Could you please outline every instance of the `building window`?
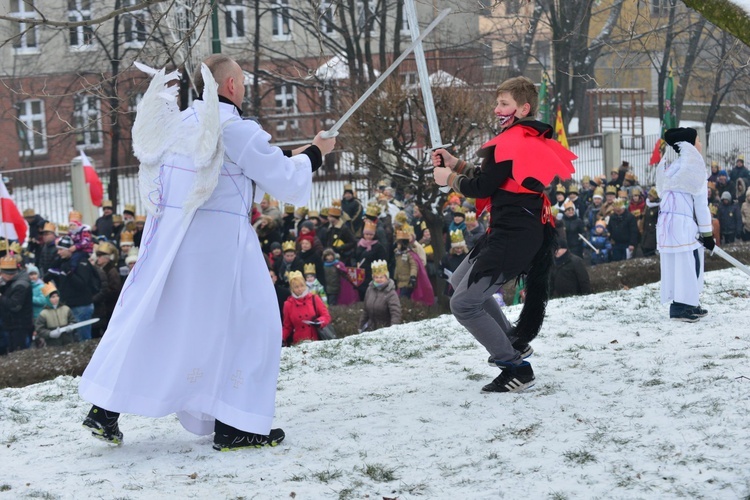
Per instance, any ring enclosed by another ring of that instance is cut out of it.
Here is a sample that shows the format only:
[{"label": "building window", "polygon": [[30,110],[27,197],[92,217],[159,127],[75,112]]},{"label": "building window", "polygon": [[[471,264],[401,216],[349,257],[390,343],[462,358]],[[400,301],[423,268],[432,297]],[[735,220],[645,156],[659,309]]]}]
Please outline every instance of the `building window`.
[{"label": "building window", "polygon": [[225,19],[226,37],[228,41],[236,41],[245,37],[245,23],[246,9],[241,0],[225,0]]},{"label": "building window", "polygon": [[16,103],[17,115],[17,130],[21,148],[20,146],[19,156],[28,156],[32,154],[43,154],[47,153],[46,131],[46,124],[44,108],[44,103],[40,100],[27,100]]},{"label": "building window", "polygon": [[[298,113],[296,98],[296,89],[292,84],[284,83],[275,87],[275,111],[278,116],[289,115],[297,115]],[[281,119],[277,124],[276,129],[280,131],[285,130],[288,128],[294,129],[298,128],[298,119],[293,119],[287,120]]]},{"label": "building window", "polygon": [[[69,28],[70,39],[69,46],[76,49],[83,49],[92,46],[94,41],[93,30],[92,26],[75,26]],[[68,18],[69,22],[81,22],[91,20],[91,0],[68,0]]]},{"label": "building window", "polygon": [[419,82],[417,72],[403,72],[402,74],[404,81],[404,86],[407,88],[412,88],[418,86]]},{"label": "building window", "polygon": [[651,5],[651,16],[664,16],[668,15],[669,7],[668,0],[649,0]]},{"label": "building window", "polygon": [[[123,30],[125,43],[129,46],[142,46],[145,42],[147,37],[146,26],[146,18],[147,14],[145,10],[136,10],[123,15]],[[136,5],[141,0],[124,0],[123,7],[130,7]]]},{"label": "building window", "polygon": [[330,35],[334,33],[334,8],[331,1],[325,1],[325,0],[321,2],[319,9],[319,26],[320,32],[326,34]]},{"label": "building window", "polygon": [[367,4],[367,8],[365,8],[365,1],[359,0],[357,3],[357,25],[360,31],[364,31],[368,27],[370,31],[373,34],[375,30],[376,12],[375,0],[366,0]]},{"label": "building window", "polygon": [[84,146],[93,148],[102,147],[101,118],[100,106],[98,97],[84,94],[77,94],[74,98],[74,124],[76,132],[76,144],[79,146]]},{"label": "building window", "polygon": [[[22,22],[11,23],[13,46],[16,53],[34,53],[39,52],[36,25]],[[10,0],[10,16],[21,19],[37,18],[33,0]]]},{"label": "building window", "polygon": [[405,8],[403,8],[401,24],[400,29],[400,35],[405,36],[410,36],[411,32],[409,25],[407,14]]},{"label": "building window", "polygon": [[273,22],[272,32],[274,40],[289,40],[292,38],[291,27],[291,17],[289,9],[289,0],[274,0],[272,8],[272,24]]},{"label": "building window", "polygon": [[548,41],[544,41],[540,40],[536,42],[536,56],[540,65],[544,68],[549,68],[551,64],[551,43]]}]

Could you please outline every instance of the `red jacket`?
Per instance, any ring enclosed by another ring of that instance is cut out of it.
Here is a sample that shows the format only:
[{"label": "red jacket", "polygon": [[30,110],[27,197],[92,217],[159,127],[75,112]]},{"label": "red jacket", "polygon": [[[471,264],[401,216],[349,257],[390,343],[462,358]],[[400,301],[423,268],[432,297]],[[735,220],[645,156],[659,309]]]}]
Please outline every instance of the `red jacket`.
[{"label": "red jacket", "polygon": [[308,292],[304,297],[298,299],[293,296],[289,297],[284,304],[283,313],[283,335],[282,339],[285,345],[291,345],[306,340],[319,340],[317,331],[317,327],[302,322],[316,319],[321,322],[321,327],[327,326],[331,321],[330,315],[326,306],[318,296]]}]

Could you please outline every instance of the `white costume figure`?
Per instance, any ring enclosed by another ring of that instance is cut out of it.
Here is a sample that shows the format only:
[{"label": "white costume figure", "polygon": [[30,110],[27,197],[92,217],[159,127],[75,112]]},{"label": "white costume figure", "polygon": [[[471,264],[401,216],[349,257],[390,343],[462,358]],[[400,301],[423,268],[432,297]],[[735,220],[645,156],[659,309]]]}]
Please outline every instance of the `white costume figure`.
[{"label": "white costume figure", "polygon": [[79,390],[81,397],[108,411],[158,417],[175,413],[186,430],[202,436],[214,432],[214,419],[242,431],[266,436],[271,429],[280,356],[282,330],[277,300],[257,236],[249,220],[253,200],[259,202],[266,192],[283,203],[306,205],[311,191],[314,156],[321,160],[320,148],[312,146],[314,153],[286,157],[280,149],[269,144],[270,136],[255,122],[241,119],[234,99],[219,100],[216,82],[204,63],[202,73],[205,86],[202,100],[196,100],[190,108],[180,113],[174,101],[175,87],[166,86],[175,75],[156,74],[139,107],[133,131],[135,153],[141,162],[140,179],[142,198],[149,213],[138,260],[126,281],[107,330],[82,377]]},{"label": "white costume figure", "polygon": [[[661,199],[659,216],[657,226],[657,245],[660,255],[661,279],[661,303],[672,302],[670,317],[679,320],[684,309],[699,308],[699,298],[703,285],[704,254],[699,235],[710,236],[712,231],[711,217],[707,202],[707,174],[704,160],[699,150],[687,140],[669,144],[679,150],[679,157],[669,165],[663,159],[657,168],[656,181],[656,188]],[[669,129],[684,131],[693,129]]]}]

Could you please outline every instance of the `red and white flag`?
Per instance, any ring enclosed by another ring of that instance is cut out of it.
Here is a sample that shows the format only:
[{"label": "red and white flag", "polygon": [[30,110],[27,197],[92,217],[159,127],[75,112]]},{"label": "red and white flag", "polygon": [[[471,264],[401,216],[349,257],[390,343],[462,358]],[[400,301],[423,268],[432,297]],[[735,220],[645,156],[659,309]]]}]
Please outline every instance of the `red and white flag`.
[{"label": "red and white flag", "polygon": [[101,180],[93,167],[89,159],[83,150],[81,150],[81,158],[85,177],[85,181],[89,186],[91,200],[94,206],[101,207],[103,196],[103,188]]},{"label": "red and white flag", "polygon": [[16,240],[22,245],[27,237],[28,225],[12,199],[3,181],[0,179],[0,218],[2,222],[0,226],[0,237],[10,240]]}]

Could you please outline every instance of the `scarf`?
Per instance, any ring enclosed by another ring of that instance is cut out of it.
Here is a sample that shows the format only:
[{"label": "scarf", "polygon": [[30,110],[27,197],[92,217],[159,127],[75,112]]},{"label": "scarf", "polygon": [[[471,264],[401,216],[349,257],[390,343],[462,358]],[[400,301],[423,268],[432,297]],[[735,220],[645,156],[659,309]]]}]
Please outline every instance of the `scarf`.
[{"label": "scarf", "polygon": [[324,266],[327,267],[336,266],[340,260],[336,259],[330,262],[324,261]]},{"label": "scarf", "polygon": [[296,299],[301,299],[308,295],[310,292],[309,293],[309,289],[306,288],[304,292],[302,294],[298,295],[297,295],[293,292],[291,292],[291,295]]},{"label": "scarf", "polygon": [[361,247],[365,248],[369,251],[372,251],[372,246],[378,241],[374,239],[370,240],[366,240],[365,238],[361,238],[358,243],[358,246]]},{"label": "scarf", "polygon": [[466,230],[466,224],[467,223],[463,222],[457,225],[455,222],[451,222],[449,227],[449,231],[451,232],[457,230],[461,230],[459,231],[463,232]]}]

